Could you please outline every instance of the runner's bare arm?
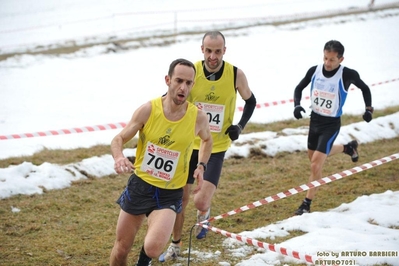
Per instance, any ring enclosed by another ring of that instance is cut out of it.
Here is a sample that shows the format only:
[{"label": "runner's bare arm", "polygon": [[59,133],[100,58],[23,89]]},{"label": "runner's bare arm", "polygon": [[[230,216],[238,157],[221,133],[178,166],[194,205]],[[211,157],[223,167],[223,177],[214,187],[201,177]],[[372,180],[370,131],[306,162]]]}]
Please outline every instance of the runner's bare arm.
[{"label": "runner's bare arm", "polygon": [[123,145],[133,138],[137,133],[144,125],[148,119],[151,112],[151,103],[147,102],[138,108],[133,114],[131,120],[127,123],[126,127],[122,129],[120,133],[115,136],[111,142],[111,153],[115,161],[114,166],[115,171],[119,174],[126,172],[131,172],[134,168],[132,163],[124,156],[123,151]]},{"label": "runner's bare arm", "polygon": [[[197,135],[201,138],[201,142],[199,152],[198,159],[198,163],[202,162],[206,164],[208,161],[212,151],[213,141],[211,133],[209,127],[208,116],[202,111],[198,109],[198,113],[196,125],[196,131]],[[197,180],[197,185],[192,192],[195,194],[200,190],[202,186],[204,169],[200,164],[194,172],[194,176]]]}]

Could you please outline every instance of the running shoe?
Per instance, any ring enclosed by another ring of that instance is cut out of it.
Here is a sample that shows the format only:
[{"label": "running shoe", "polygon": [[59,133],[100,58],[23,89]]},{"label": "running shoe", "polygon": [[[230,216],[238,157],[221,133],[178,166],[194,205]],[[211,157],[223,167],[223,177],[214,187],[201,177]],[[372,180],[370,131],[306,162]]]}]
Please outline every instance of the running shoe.
[{"label": "running shoe", "polygon": [[353,162],[357,162],[359,158],[359,155],[357,150],[358,144],[359,143],[355,140],[351,141],[346,145],[345,150],[344,152],[349,155],[351,156],[352,163]]},{"label": "running shoe", "polygon": [[302,215],[304,213],[310,213],[310,205],[308,203],[304,202],[302,202],[302,203],[299,207],[295,212],[295,215]]},{"label": "running shoe", "polygon": [[[201,226],[196,226],[196,237],[197,239],[201,239],[205,238],[208,231],[209,230]],[[200,223],[201,221],[208,220],[210,217],[210,207],[207,212],[204,212],[204,213],[197,210],[197,223]],[[208,225],[209,225],[209,222],[203,224]]]},{"label": "running shoe", "polygon": [[164,253],[160,255],[159,260],[160,262],[164,262],[174,260],[178,258],[176,257],[179,257],[181,253],[181,250],[182,242],[181,242],[178,244],[171,243],[168,248]]}]

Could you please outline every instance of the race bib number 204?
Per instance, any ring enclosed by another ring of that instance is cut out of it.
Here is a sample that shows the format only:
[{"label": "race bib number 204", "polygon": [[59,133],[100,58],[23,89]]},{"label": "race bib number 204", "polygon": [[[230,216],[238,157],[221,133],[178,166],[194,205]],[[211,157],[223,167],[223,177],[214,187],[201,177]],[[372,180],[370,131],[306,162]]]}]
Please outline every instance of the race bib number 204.
[{"label": "race bib number 204", "polygon": [[143,162],[141,165],[141,170],[154,177],[166,181],[171,181],[174,177],[178,161],[180,156],[180,152],[174,150],[170,150],[156,145],[150,142],[148,142],[146,147],[146,151],[144,157]]},{"label": "race bib number 204", "polygon": [[223,105],[206,103],[198,102],[195,103],[198,109],[202,110],[207,114],[209,122],[210,130],[212,132],[221,132],[223,125],[224,118],[225,106]]}]

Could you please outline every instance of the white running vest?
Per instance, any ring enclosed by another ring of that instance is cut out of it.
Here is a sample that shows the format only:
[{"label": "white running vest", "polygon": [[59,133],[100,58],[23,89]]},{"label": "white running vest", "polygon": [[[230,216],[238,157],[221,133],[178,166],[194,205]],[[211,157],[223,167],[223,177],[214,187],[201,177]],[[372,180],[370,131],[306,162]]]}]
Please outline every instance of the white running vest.
[{"label": "white running vest", "polygon": [[338,70],[334,76],[330,78],[325,77],[323,74],[323,64],[317,65],[317,67],[315,72],[312,77],[311,84],[311,107],[312,111],[318,114],[323,116],[334,117],[340,117],[342,114],[342,108],[346,100],[347,94],[348,92],[345,90],[342,78],[343,66],[339,66]]}]

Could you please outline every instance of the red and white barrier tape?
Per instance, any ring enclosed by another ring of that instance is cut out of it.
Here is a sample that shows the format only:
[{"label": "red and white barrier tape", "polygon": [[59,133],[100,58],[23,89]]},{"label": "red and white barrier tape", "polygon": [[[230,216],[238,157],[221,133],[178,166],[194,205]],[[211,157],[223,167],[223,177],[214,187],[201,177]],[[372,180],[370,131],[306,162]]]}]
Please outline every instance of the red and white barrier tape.
[{"label": "red and white barrier tape", "polygon": [[263,242],[236,234],[232,233],[210,226],[206,225],[202,225],[203,227],[216,233],[218,233],[224,236],[232,238],[241,242],[249,244],[258,247],[266,249],[270,251],[276,252],[283,255],[291,257],[311,263],[313,263],[316,261],[317,257],[313,255],[308,255],[302,254],[296,251],[291,250],[280,246],[281,245],[274,245]]},{"label": "red and white barrier tape", "polygon": [[126,127],[126,123],[122,122],[119,122],[119,123],[100,125],[82,127],[82,128],[61,129],[59,130],[52,130],[40,132],[28,133],[18,134],[4,135],[0,135],[0,140],[15,139],[25,138],[40,137],[46,136],[63,135],[75,133],[81,133],[99,131],[121,128]]},{"label": "red and white barrier tape", "polygon": [[[293,103],[294,102],[293,98],[288,100],[275,101],[259,104],[257,104],[256,108],[261,108],[275,106],[289,103]],[[384,84],[392,82],[399,81],[399,78],[395,78],[395,79],[388,80],[383,82],[374,83],[369,86],[375,86]],[[239,106],[241,107],[237,107],[237,110],[242,112],[244,108],[245,107]],[[307,96],[302,99],[309,100],[310,98],[310,96]],[[349,89],[351,90],[355,90],[356,88],[353,87]]]},{"label": "red and white barrier tape", "polygon": [[254,202],[239,208],[226,213],[211,218],[200,222],[200,226],[204,226],[203,223],[211,222],[215,220],[221,219],[251,209],[288,197],[313,188],[318,187],[323,185],[351,175],[383,164],[394,160],[399,158],[399,152],[386,157],[349,169],[342,172],[338,173],[301,185],[298,187],[289,189],[289,190],[282,192],[276,194]]},{"label": "red and white barrier tape", "polygon": [[[65,129],[55,130],[51,130],[42,132],[28,133],[16,134],[4,135],[0,135],[0,140],[16,139],[25,138],[40,137],[47,136],[62,135],[76,133],[92,132],[96,131],[107,130],[111,129],[122,128],[126,126],[126,123],[120,122],[121,123],[116,123],[101,125],[92,126],[88,126],[80,128]],[[293,102],[293,98],[289,100],[275,101],[269,103],[257,104],[257,108],[274,106]],[[375,83],[370,86],[374,86],[384,84],[391,82],[398,81],[399,78],[396,79],[388,80],[384,82]],[[243,111],[243,107],[237,107],[238,111]],[[307,96],[303,99],[308,99],[311,97]],[[355,88],[351,88],[352,90]]]},{"label": "red and white barrier tape", "polygon": [[254,246],[260,247],[283,255],[306,261],[307,262],[314,263],[316,257],[313,255],[303,255],[298,252],[275,245],[269,244],[222,230],[212,226],[204,224],[205,223],[224,218],[251,209],[294,195],[299,193],[337,180],[351,175],[392,161],[399,158],[399,152],[386,157],[343,171],[343,172],[334,174],[295,188],[292,188],[286,191],[265,198],[221,215],[216,216],[196,224],[214,232]]}]

